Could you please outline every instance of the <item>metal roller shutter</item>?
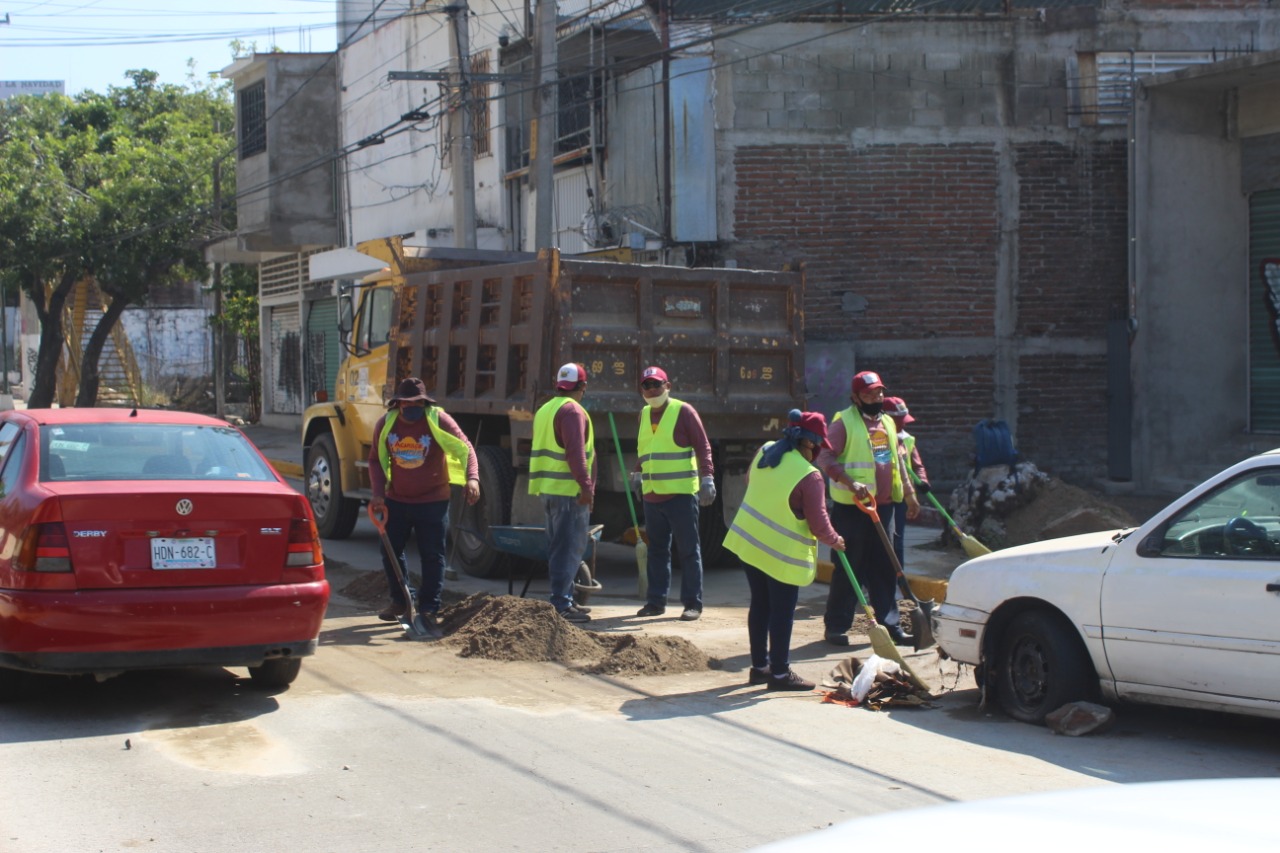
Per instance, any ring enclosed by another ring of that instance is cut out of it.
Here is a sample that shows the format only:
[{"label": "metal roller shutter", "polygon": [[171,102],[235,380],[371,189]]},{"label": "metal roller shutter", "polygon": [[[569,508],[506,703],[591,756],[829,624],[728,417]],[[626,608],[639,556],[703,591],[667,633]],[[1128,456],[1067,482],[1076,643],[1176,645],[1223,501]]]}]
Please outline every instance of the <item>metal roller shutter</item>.
[{"label": "metal roller shutter", "polygon": [[316,390],[326,391],[330,400],[334,399],[336,379],[341,357],[338,324],[338,301],[336,297],[317,300],[307,303],[307,350],[305,358],[307,383],[305,391],[309,396]]},{"label": "metal roller shutter", "polygon": [[296,304],[273,306],[270,310],[270,334],[272,358],[271,363],[271,411],[280,414],[301,414],[303,410],[302,372],[301,368],[300,307]]},{"label": "metal roller shutter", "polygon": [[1280,190],[1265,190],[1250,195],[1249,362],[1249,430],[1255,433],[1280,433]]}]

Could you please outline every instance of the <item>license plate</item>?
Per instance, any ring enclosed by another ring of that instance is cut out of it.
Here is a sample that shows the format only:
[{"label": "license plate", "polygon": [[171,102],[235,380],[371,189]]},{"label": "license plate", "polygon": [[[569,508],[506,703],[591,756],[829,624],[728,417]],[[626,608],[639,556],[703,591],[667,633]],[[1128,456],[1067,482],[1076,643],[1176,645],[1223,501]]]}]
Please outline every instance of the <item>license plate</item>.
[{"label": "license plate", "polygon": [[151,540],[152,564],[153,569],[200,569],[216,567],[215,539],[211,538],[155,538]]}]

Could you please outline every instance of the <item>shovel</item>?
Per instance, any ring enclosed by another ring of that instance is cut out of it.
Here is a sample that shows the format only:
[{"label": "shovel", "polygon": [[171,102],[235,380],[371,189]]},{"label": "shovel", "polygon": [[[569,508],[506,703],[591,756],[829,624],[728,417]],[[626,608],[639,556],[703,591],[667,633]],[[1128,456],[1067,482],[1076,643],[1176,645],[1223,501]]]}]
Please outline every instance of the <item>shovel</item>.
[{"label": "shovel", "polygon": [[899,588],[907,598],[916,604],[916,609],[911,614],[913,646],[916,651],[929,647],[935,643],[931,626],[931,615],[935,603],[931,600],[923,602],[919,600],[911,589],[886,531],[882,525],[875,506],[874,498],[869,496],[865,501],[855,496],[855,505],[870,517],[881,539],[895,572]]},{"label": "shovel", "polygon": [[837,556],[866,614],[873,624],[868,636],[874,653],[883,658],[894,661],[917,687],[926,693],[930,692],[928,687],[902,657],[886,628],[877,622],[874,613],[865,596],[859,583],[853,573],[844,552],[832,549]]},{"label": "shovel", "polygon": [[[950,528],[959,540],[966,555],[972,558],[992,553],[992,551],[975,538],[963,532],[956,524],[933,494],[929,492],[926,496],[949,524]],[[921,482],[913,470],[908,469],[913,482],[917,485]]]},{"label": "shovel", "polygon": [[629,479],[621,449],[620,442],[613,413],[609,411],[609,421],[621,472],[624,489],[636,539],[635,548],[638,576],[638,595],[641,600],[647,600],[648,585],[647,576],[647,544],[642,538],[629,485]]},{"label": "shovel", "polygon": [[379,512],[370,504],[367,511],[370,519],[377,530],[386,555],[389,560],[405,601],[405,613],[397,618],[407,638],[415,640],[430,640],[439,639],[442,635],[437,629],[433,631],[421,620],[415,617],[413,594],[396,553],[386,533],[384,511]]}]

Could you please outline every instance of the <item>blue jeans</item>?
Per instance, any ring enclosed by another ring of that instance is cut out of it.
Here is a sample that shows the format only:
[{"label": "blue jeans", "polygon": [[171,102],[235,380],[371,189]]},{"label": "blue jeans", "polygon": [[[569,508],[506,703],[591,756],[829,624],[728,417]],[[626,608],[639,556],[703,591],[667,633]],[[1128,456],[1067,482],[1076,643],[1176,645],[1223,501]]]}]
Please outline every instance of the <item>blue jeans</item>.
[{"label": "blue jeans", "polygon": [[747,565],[745,571],[751,594],[748,615],[748,631],[752,666],[762,670],[767,665],[774,676],[785,676],[789,671],[789,647],[793,630],[794,615],[798,599],[799,587],[781,582],[757,568]]},{"label": "blue jeans", "polygon": [[[447,515],[449,500],[423,503],[409,503],[386,499],[386,533],[407,582],[408,578],[404,550],[411,532],[416,533],[416,542],[420,557],[422,582],[417,592],[416,608],[419,612],[436,613],[440,610],[446,550]],[[384,548],[381,561],[388,580],[392,602],[404,605],[404,596]]]},{"label": "blue jeans", "polygon": [[[830,514],[832,526],[846,541],[846,556],[857,579],[867,590],[867,596],[878,623],[887,627],[897,627],[899,623],[897,578],[888,554],[868,515],[855,506],[834,502]],[[852,626],[858,601],[838,558],[832,555],[836,564],[829,590],[824,620],[826,633],[846,633]],[[887,531],[892,523],[892,503],[877,508],[882,524]]]},{"label": "blue jeans", "polygon": [[546,529],[549,542],[548,565],[551,592],[550,601],[559,613],[567,610],[573,603],[573,582],[588,544],[588,529],[590,506],[578,505],[576,497],[543,494],[542,499],[546,520]]},{"label": "blue jeans", "polygon": [[676,495],[669,500],[660,502],[643,502],[648,544],[647,570],[648,584],[648,604],[665,607],[671,583],[673,541],[681,563],[681,601],[686,609],[702,610],[703,575],[698,524],[699,512],[696,495]]}]

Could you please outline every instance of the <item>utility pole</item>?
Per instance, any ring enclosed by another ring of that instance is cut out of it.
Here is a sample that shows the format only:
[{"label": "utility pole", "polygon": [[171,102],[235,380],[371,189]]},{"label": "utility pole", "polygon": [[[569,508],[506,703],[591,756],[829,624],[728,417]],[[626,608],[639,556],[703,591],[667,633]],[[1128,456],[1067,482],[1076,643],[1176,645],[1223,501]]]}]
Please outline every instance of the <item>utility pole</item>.
[{"label": "utility pole", "polygon": [[[217,320],[213,326],[213,347],[215,414],[219,418],[225,418],[226,411],[225,364],[226,334],[221,322],[223,317],[222,304],[222,263],[215,260],[213,272],[214,315]],[[215,159],[213,170],[213,197],[214,225],[220,240],[222,235],[221,188],[221,169],[223,157]],[[216,125],[215,132],[220,132],[220,126]]]},{"label": "utility pole", "polygon": [[476,248],[475,180],[474,175],[474,148],[472,106],[469,77],[469,9],[465,0],[445,8],[450,17],[452,36],[450,46],[454,69],[451,85],[450,151],[453,159],[453,201],[455,248]]},{"label": "utility pole", "polygon": [[552,221],[555,195],[553,169],[558,123],[558,53],[556,41],[557,3],[553,0],[538,0],[537,7],[538,87],[535,102],[535,122],[532,158],[534,162],[533,182],[536,193],[535,216],[535,250],[552,247]]}]

